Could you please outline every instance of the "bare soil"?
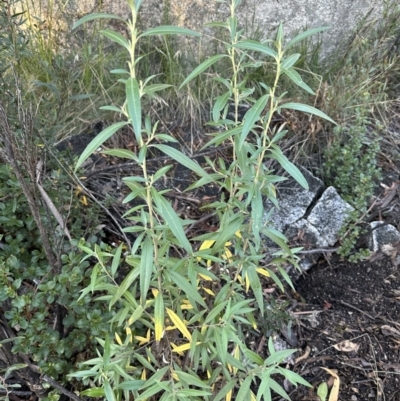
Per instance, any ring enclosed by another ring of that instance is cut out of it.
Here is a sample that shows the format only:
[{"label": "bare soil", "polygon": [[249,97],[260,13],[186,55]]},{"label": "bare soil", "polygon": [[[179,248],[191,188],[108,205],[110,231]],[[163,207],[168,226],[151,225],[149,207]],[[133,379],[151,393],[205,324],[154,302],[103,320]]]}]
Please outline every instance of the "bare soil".
[{"label": "bare soil", "polygon": [[336,371],[340,379],[339,400],[348,401],[400,401],[400,272],[398,267],[394,267],[389,259],[383,259],[373,263],[369,262],[353,264],[347,262],[333,261],[329,264],[325,262],[313,268],[294,284],[303,301],[298,303],[294,311],[296,317],[299,342],[304,358],[299,358],[293,369],[315,387],[307,391],[303,386],[291,394],[292,401],[317,401],[316,389],[323,380],[332,384],[331,375],[321,368],[326,368]]}]

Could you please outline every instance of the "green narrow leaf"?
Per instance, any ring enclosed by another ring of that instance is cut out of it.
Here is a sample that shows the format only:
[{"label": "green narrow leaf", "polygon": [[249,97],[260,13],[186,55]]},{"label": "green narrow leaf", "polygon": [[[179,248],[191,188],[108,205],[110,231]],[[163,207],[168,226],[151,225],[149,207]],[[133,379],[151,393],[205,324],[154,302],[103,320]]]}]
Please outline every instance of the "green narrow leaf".
[{"label": "green narrow leaf", "polygon": [[260,235],[260,231],[262,224],[262,218],[264,210],[261,191],[257,188],[258,186],[256,183],[257,186],[255,192],[251,201],[251,206],[252,226],[252,230],[257,251],[260,247],[261,239]]},{"label": "green narrow leaf", "polygon": [[197,289],[193,286],[183,277],[177,273],[173,271],[172,270],[169,274],[171,278],[175,283],[177,287],[184,291],[187,296],[192,299],[197,303],[206,308],[207,308],[207,306],[203,299],[200,295]]},{"label": "green narrow leaf", "polygon": [[109,39],[115,42],[123,47],[129,52],[131,51],[131,46],[129,42],[118,32],[112,30],[106,29],[105,30],[101,30],[100,33]]},{"label": "green narrow leaf", "polygon": [[166,175],[166,173],[174,166],[170,165],[166,165],[156,172],[153,177],[153,183],[155,182]]},{"label": "green narrow leaf", "polygon": [[235,401],[247,401],[251,399],[250,394],[250,386],[252,381],[252,377],[250,376],[249,376],[240,384],[240,388],[238,392],[238,393],[235,398]]},{"label": "green narrow leaf", "polygon": [[244,122],[239,142],[239,147],[243,146],[244,143],[250,131],[254,127],[255,123],[259,120],[261,114],[265,108],[269,98],[268,93],[259,98],[256,102],[246,113],[244,117]]},{"label": "green narrow leaf", "polygon": [[253,291],[255,297],[258,304],[258,306],[261,316],[265,315],[264,314],[263,299],[263,295],[261,283],[258,275],[254,266],[249,266],[246,270],[250,283],[250,286]]},{"label": "green narrow leaf", "polygon": [[307,190],[310,188],[307,181],[303,175],[297,167],[292,163],[288,160],[279,147],[273,145],[274,147],[269,149],[272,158],[276,159],[280,164],[301,186]]},{"label": "green narrow leaf", "polygon": [[283,42],[283,25],[284,24],[280,23],[278,29],[276,37],[276,42],[281,43]]},{"label": "green narrow leaf", "polygon": [[104,389],[102,388],[96,387],[92,387],[94,388],[87,389],[81,392],[80,393],[81,396],[85,396],[97,398],[99,397],[103,397],[105,396]]},{"label": "green narrow leaf", "polygon": [[153,270],[153,244],[151,239],[148,237],[143,241],[141,246],[142,252],[140,262],[140,292],[141,302],[143,306],[146,301],[148,289],[149,289],[150,285],[151,278]]},{"label": "green narrow leaf", "polygon": [[223,109],[224,109],[228,101],[231,94],[231,93],[232,92],[228,91],[223,94],[217,97],[214,104],[212,113],[213,117],[213,121],[216,122],[220,119],[221,111]]},{"label": "green narrow leaf", "polygon": [[116,272],[119,266],[120,262],[121,255],[122,251],[123,243],[121,243],[117,249],[114,255],[111,267],[111,273],[112,277],[115,277]]},{"label": "green narrow leaf", "polygon": [[153,84],[145,86],[144,91],[145,93],[149,94],[166,89],[172,87],[172,85],[168,84]]},{"label": "green narrow leaf", "polygon": [[223,248],[225,245],[225,243],[231,240],[235,237],[235,233],[239,230],[242,224],[242,218],[239,214],[239,216],[233,216],[233,218],[216,233],[215,232],[216,240],[216,241],[213,247],[213,248],[217,250]]},{"label": "green narrow leaf", "polygon": [[281,65],[281,69],[289,69],[297,62],[300,57],[300,54],[296,53],[297,54],[293,54],[283,60]]},{"label": "green narrow leaf", "polygon": [[297,85],[312,95],[315,95],[315,92],[304,82],[299,74],[292,68],[288,69],[283,69],[282,72]]},{"label": "green narrow leaf", "polygon": [[231,137],[236,135],[242,131],[242,126],[238,126],[234,128],[232,128],[222,133],[215,135],[215,137],[208,142],[202,148],[202,150],[207,148],[213,145],[219,146],[222,142]]},{"label": "green narrow leaf", "polygon": [[128,114],[132,122],[137,143],[142,146],[142,140],[141,131],[142,121],[141,98],[139,85],[135,77],[129,77],[126,82],[126,94],[127,106]]},{"label": "green narrow leaf", "polygon": [[185,155],[180,151],[170,146],[161,144],[159,145],[152,145],[179,163],[193,171],[202,177],[206,177],[212,179],[204,170],[200,165]]},{"label": "green narrow leaf", "polygon": [[259,52],[275,58],[277,57],[277,52],[267,46],[264,45],[257,41],[251,40],[243,40],[233,45],[233,47],[245,50],[249,50]]},{"label": "green narrow leaf", "polygon": [[173,234],[178,241],[180,246],[184,248],[188,254],[192,254],[192,248],[190,243],[187,238],[183,229],[182,224],[180,218],[176,214],[169,202],[165,198],[160,195],[154,187],[152,187],[151,191],[153,199],[159,210],[161,216],[167,224],[171,230]]},{"label": "green narrow leaf", "polygon": [[139,36],[138,39],[142,37],[148,36],[161,35],[167,35],[171,34],[186,35],[199,37],[202,35],[201,34],[195,31],[186,28],[173,26],[159,26],[157,27],[148,29]]},{"label": "green narrow leaf", "polygon": [[236,380],[230,380],[232,381],[228,381],[227,383],[215,397],[213,400],[214,401],[219,401],[223,400],[230,391],[234,388],[236,384]]},{"label": "green narrow leaf", "polygon": [[191,385],[195,385],[197,387],[203,388],[210,389],[210,385],[209,385],[204,382],[196,375],[192,372],[192,374],[191,374],[177,370],[175,370],[176,375],[178,376],[180,381],[185,381],[189,384]]},{"label": "green narrow leaf", "polygon": [[121,383],[115,388],[119,389],[133,391],[137,390],[141,388],[145,381],[143,380],[129,380]]},{"label": "green narrow leaf", "polygon": [[129,150],[125,149],[111,149],[109,150],[105,150],[101,152],[101,153],[121,158],[125,158],[136,161],[137,163],[138,159],[137,155],[133,152]]},{"label": "green narrow leaf", "polygon": [[119,300],[130,287],[135,280],[136,280],[139,275],[140,272],[138,268],[134,268],[136,269],[131,270],[127,276],[126,276],[111,300],[110,299],[109,309],[111,310],[112,305]]},{"label": "green narrow leaf", "polygon": [[121,108],[114,106],[103,106],[99,108],[101,109],[100,110],[112,111],[122,114],[124,114],[123,110]]},{"label": "green narrow leaf", "polygon": [[317,109],[314,107],[300,103],[292,102],[284,104],[283,104],[278,107],[281,108],[291,109],[307,113],[313,114],[333,123],[333,124],[337,125],[335,121],[331,119],[331,118],[321,111]]},{"label": "green narrow leaf", "polygon": [[87,146],[79,158],[74,171],[76,172],[77,170],[91,154],[92,154],[108,139],[117,131],[124,126],[128,124],[127,122],[118,122],[105,129],[98,134]]},{"label": "green narrow leaf", "polygon": [[73,24],[72,29],[73,30],[85,23],[88,22],[99,19],[115,19],[120,20],[125,22],[125,19],[119,16],[114,14],[102,13],[92,13],[94,14],[90,14],[83,17]]},{"label": "green narrow leaf", "polygon": [[107,401],[116,401],[115,395],[111,386],[108,380],[106,378],[104,381],[104,391]]},{"label": "green narrow leaf", "polygon": [[229,301],[224,301],[223,303],[217,304],[207,316],[204,322],[204,325],[208,324],[206,323],[211,323],[213,320],[215,318],[220,314],[225,307]]},{"label": "green narrow leaf", "polygon": [[229,57],[227,55],[219,54],[221,55],[216,55],[209,58],[203,62],[197,67],[195,69],[183,82],[180,86],[179,89],[180,89],[197,76],[210,67],[219,60],[225,57]]},{"label": "green narrow leaf", "polygon": [[289,401],[291,400],[289,396],[286,392],[282,387],[281,385],[277,383],[274,379],[270,378],[269,384],[270,388],[278,394],[285,399]]},{"label": "green narrow leaf", "polygon": [[111,351],[110,338],[108,332],[105,337],[104,349],[103,360],[104,366],[106,367],[110,364],[111,356]]},{"label": "green narrow leaf", "polygon": [[328,395],[328,387],[326,382],[323,382],[318,386],[317,395],[320,397],[321,401],[326,401],[326,399]]},{"label": "green narrow leaf", "polygon": [[313,35],[324,31],[328,29],[330,29],[330,27],[320,27],[318,28],[314,28],[301,33],[291,40],[285,47],[285,51],[291,47],[295,44],[307,38],[308,37]]}]

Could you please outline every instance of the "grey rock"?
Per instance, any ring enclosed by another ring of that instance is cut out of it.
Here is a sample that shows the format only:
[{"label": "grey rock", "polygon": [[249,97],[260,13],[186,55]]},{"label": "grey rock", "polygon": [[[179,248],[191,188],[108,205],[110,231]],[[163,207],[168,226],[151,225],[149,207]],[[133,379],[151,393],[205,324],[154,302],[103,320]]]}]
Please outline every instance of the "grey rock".
[{"label": "grey rock", "polygon": [[[309,189],[307,190],[300,186],[295,180],[291,179],[285,181],[279,189],[278,193],[279,209],[275,210],[271,218],[271,225],[281,232],[285,232],[287,228],[303,217],[306,213],[310,205],[314,200],[324,190],[324,184],[320,179],[314,176],[304,168],[300,168],[309,185]],[[264,222],[268,211],[273,207],[272,203],[268,199],[265,203],[266,213],[264,217]]]},{"label": "grey rock", "polygon": [[342,199],[334,187],[328,187],[319,200],[307,218],[308,222],[314,226],[319,232],[321,237],[317,246],[322,246],[319,244],[327,244],[332,247],[337,242],[339,229],[341,229],[346,219],[354,208]]},{"label": "grey rock", "polygon": [[393,226],[389,224],[384,224],[378,221],[369,223],[372,230],[370,236],[369,234],[368,243],[369,249],[374,252],[383,251],[381,252],[386,253],[387,246],[392,246],[400,241],[400,232]]}]

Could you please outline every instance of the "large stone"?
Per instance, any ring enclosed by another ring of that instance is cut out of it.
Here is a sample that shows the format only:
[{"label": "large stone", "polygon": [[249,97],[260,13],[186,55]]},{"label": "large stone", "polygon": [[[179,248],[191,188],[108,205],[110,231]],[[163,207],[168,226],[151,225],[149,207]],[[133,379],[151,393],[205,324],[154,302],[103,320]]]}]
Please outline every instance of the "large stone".
[{"label": "large stone", "polygon": [[[265,38],[272,38],[280,22],[284,23],[285,31],[288,38],[305,29],[326,26],[331,28],[323,34],[322,56],[329,55],[351,35],[361,21],[365,18],[379,20],[386,0],[332,0],[328,1],[314,0],[292,0],[276,1],[254,0],[242,0],[238,13],[240,26],[249,32],[257,30]],[[209,35],[213,36],[217,33],[203,25],[211,21],[225,20],[229,13],[229,5],[215,0],[144,0],[141,7],[140,20],[146,26],[155,26],[171,22],[204,33],[203,43],[211,42]],[[111,12],[126,18],[130,15],[126,0],[105,0],[101,2],[94,0],[73,0],[66,2],[51,2],[50,8],[48,0],[33,0],[30,4],[30,14],[40,18],[44,21],[51,21],[54,26],[62,26],[69,30],[70,22],[66,25],[60,22],[66,16],[77,19],[88,13],[97,12]],[[56,13],[56,19],[49,16],[49,12]]]},{"label": "large stone", "polygon": [[354,210],[354,208],[342,199],[334,187],[328,187],[312,210],[306,220],[315,227],[320,232],[320,239],[318,244],[327,244],[331,246],[335,245],[338,239],[338,234],[350,212]]},{"label": "large stone", "polygon": [[369,249],[375,253],[381,251],[386,254],[388,246],[392,246],[400,242],[400,232],[393,226],[389,224],[385,224],[379,221],[370,222],[370,226],[372,230],[368,240]]},{"label": "large stone", "polygon": [[[270,223],[273,227],[282,232],[285,232],[288,227],[305,216],[307,210],[315,199],[321,194],[324,188],[323,182],[318,178],[314,176],[308,171],[300,167],[300,169],[309,184],[309,189],[307,190],[300,186],[295,180],[291,179],[282,183],[278,190],[278,197],[279,207],[272,215]],[[265,203],[266,212],[268,212],[273,205],[268,199]]]}]

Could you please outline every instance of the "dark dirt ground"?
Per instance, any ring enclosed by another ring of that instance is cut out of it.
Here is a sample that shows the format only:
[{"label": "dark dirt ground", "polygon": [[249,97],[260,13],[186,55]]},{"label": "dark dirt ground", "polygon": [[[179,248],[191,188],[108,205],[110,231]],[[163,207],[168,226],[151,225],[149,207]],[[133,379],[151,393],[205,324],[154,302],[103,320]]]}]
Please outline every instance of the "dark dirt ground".
[{"label": "dark dirt ground", "polygon": [[[299,302],[293,312],[296,319],[299,341],[304,357],[294,365],[293,370],[298,373],[317,388],[322,381],[329,381],[330,375],[320,367],[336,370],[340,380],[339,400],[348,401],[400,401],[400,272],[398,267],[394,267],[388,258],[372,262],[365,262],[357,264],[335,261],[322,263],[314,267],[295,283],[296,289],[305,302]],[[290,394],[292,401],[317,401],[316,391],[302,387]]]}]

